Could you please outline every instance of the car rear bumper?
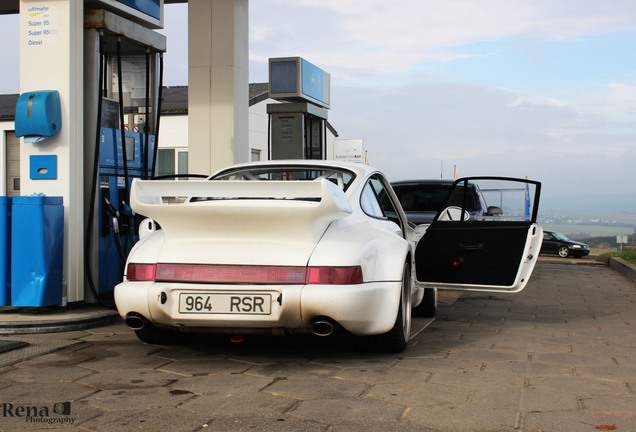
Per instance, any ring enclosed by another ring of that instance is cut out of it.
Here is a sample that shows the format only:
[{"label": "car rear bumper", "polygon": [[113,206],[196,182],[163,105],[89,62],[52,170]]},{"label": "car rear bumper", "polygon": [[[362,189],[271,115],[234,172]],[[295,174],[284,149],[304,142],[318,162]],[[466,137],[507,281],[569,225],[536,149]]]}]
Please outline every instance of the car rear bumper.
[{"label": "car rear bumper", "polygon": [[[115,299],[119,313],[124,318],[131,313],[140,314],[157,326],[187,329],[194,331],[222,331],[232,332],[238,329],[282,329],[309,330],[316,318],[329,318],[351,333],[358,335],[380,334],[389,331],[394,324],[399,304],[401,282],[373,282],[350,285],[223,285],[146,282],[133,282],[125,281],[115,287]],[[218,308],[214,299],[222,299],[226,305]],[[207,307],[208,296],[211,300]]]}]

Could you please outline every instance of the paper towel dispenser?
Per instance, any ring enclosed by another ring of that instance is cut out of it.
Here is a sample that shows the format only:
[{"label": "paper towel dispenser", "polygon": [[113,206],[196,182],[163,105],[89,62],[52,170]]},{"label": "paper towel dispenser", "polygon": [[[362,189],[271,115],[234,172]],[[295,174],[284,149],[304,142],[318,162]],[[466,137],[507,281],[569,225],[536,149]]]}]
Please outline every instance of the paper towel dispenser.
[{"label": "paper towel dispenser", "polygon": [[15,132],[17,137],[24,137],[25,142],[36,142],[57,135],[61,128],[61,108],[59,92],[54,90],[39,91],[27,92],[20,95],[16,104],[15,123]]}]

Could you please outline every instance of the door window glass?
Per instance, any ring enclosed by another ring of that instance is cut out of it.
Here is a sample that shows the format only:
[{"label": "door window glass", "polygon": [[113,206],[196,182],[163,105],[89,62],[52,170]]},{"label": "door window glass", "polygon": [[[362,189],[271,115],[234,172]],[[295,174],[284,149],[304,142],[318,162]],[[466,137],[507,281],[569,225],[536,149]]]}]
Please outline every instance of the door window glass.
[{"label": "door window glass", "polygon": [[378,202],[383,212],[384,216],[395,222],[399,224],[399,217],[394,204],[385,186],[382,181],[379,177],[372,177],[369,183],[373,189],[378,199]]},{"label": "door window glass", "polygon": [[364,212],[370,216],[378,218],[384,218],[384,215],[378,202],[377,197],[373,188],[370,183],[367,183],[364,188],[361,197],[361,207]]},{"label": "door window glass", "polygon": [[364,212],[373,217],[385,218],[395,222],[398,226],[402,227],[396,207],[385,185],[385,184],[379,176],[374,176],[369,181],[363,190],[361,198],[361,206]]}]

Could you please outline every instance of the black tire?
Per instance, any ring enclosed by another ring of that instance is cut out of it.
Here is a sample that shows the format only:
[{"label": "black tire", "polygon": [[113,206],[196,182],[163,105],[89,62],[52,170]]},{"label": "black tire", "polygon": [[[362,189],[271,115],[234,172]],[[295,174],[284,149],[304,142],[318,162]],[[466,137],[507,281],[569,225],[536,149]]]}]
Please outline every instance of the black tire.
[{"label": "black tire", "polygon": [[410,269],[407,263],[405,264],[403,272],[400,300],[398,311],[394,325],[392,329],[386,333],[375,336],[358,336],[354,337],[354,342],[357,348],[365,351],[369,350],[392,353],[399,353],[405,350],[409,341],[411,325],[410,278]]},{"label": "black tire", "polygon": [[399,308],[395,323],[392,329],[388,332],[379,336],[379,345],[381,350],[385,352],[396,353],[402,352],[406,349],[410,336],[412,307],[411,309],[411,295],[410,288],[411,280],[410,267],[406,263],[403,270],[402,283]]},{"label": "black tire", "polygon": [[150,344],[161,345],[187,345],[193,340],[196,335],[195,333],[187,333],[172,329],[167,329],[159,328],[149,323],[147,323],[141,330],[135,330],[136,336],[143,342]]},{"label": "black tire", "polygon": [[416,316],[421,317],[431,318],[435,316],[437,311],[437,290],[433,288],[426,288],[424,291],[424,295],[422,300],[420,304],[416,307],[412,309],[412,313]]},{"label": "black tire", "polygon": [[566,246],[560,246],[558,250],[558,255],[563,258],[567,258],[569,255],[569,248]]}]

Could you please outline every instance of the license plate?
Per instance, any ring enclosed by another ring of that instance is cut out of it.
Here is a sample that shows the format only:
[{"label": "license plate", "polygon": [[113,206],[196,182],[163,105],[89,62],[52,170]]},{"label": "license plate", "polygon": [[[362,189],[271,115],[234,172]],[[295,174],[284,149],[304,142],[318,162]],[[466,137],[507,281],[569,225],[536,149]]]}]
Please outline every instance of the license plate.
[{"label": "license plate", "polygon": [[180,293],[179,298],[179,312],[185,314],[192,313],[215,314],[246,314],[267,315],[271,315],[271,294],[237,293]]}]

